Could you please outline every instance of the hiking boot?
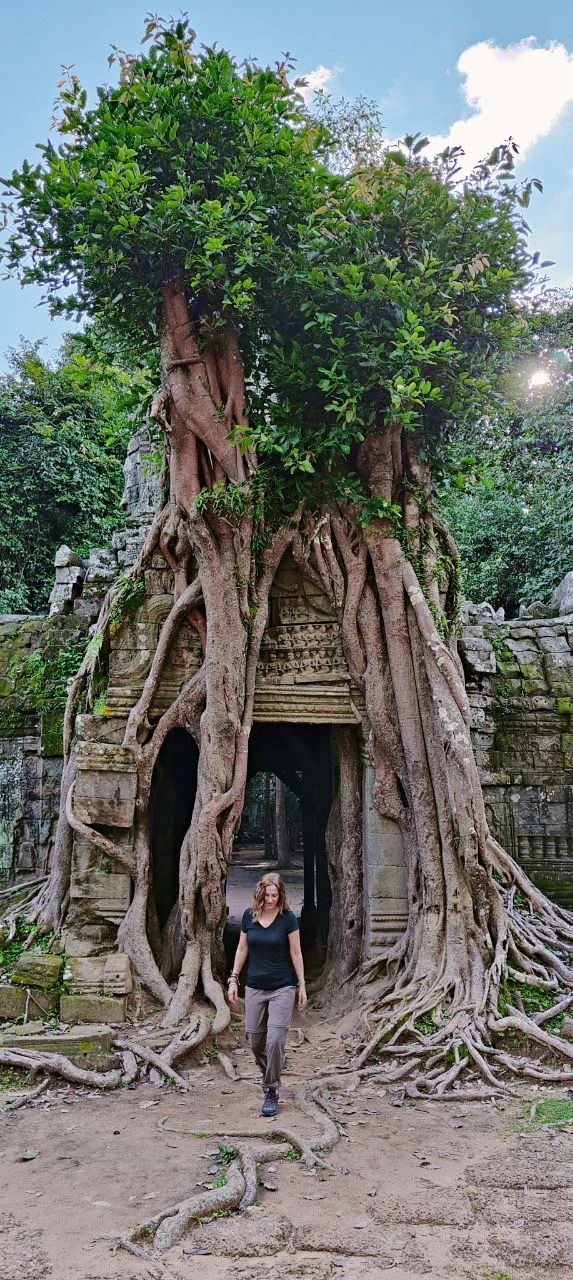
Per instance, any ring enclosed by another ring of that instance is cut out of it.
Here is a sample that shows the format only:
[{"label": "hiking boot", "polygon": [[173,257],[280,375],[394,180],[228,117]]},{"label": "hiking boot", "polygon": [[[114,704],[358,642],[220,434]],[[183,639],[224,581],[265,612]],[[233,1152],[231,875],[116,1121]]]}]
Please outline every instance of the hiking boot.
[{"label": "hiking boot", "polygon": [[278,1092],[274,1089],[266,1089],[261,1112],[262,1117],[275,1117],[278,1111]]}]

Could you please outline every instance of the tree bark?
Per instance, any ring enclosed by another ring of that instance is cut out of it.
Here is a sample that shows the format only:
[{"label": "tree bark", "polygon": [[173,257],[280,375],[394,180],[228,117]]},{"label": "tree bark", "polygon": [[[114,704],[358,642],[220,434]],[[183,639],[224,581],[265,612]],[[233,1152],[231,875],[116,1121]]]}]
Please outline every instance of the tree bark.
[{"label": "tree bark", "polygon": [[331,730],[338,772],[338,786],[331,809],[326,832],[326,846],[332,897],[332,904],[326,961],[326,974],[334,989],[347,981],[358,971],[362,955],[364,913],[363,892],[362,787],[362,768],[356,731],[346,726],[337,726]]},{"label": "tree bark", "polygon": [[264,791],[263,795],[264,815],[264,849],[265,859],[270,859],[274,858],[276,854],[273,837],[273,823],[271,803],[271,778],[269,774],[264,774]]},{"label": "tree bark", "polygon": [[[134,894],[118,936],[140,977],[166,1007],[165,1022],[175,1024],[190,1014],[198,981],[215,1009],[215,1031],[230,1019],[217,976],[225,914],[225,880],[244,799],[257,667],[275,571],[289,547],[300,570],[329,599],[336,614],[352,687],[364,698],[363,738],[376,772],[372,800],[381,815],[399,824],[407,863],[409,911],[406,932],[361,972],[374,1019],[359,1062],[384,1043],[394,1048],[410,1035],[417,1038],[416,1062],[429,1066],[433,1092],[457,1082],[470,1061],[491,1084],[494,1069],[485,1059],[496,1050],[492,1038],[510,1024],[500,1015],[501,983],[537,982],[557,993],[573,989],[573,917],[541,895],[489,833],[469,732],[470,712],[454,644],[446,642],[453,556],[445,534],[433,521],[429,476],[415,437],[389,422],[372,431],[359,449],[358,468],[370,496],[403,509],[400,538],[388,517],[359,528],[353,510],[328,499],[300,510],[279,529],[267,530],[255,516],[248,481],[255,460],[228,441],[230,428],[246,424],[243,376],[236,331],[228,326],[211,347],[202,348],[190,322],[181,283],[173,280],[163,289],[162,390],[154,410],[168,437],[170,500],[157,522],[155,541],[174,573],[174,599],[142,697],[130,716],[124,743],[133,753],[138,773],[133,864]],[[185,952],[175,993],[161,973],[147,937],[149,866],[148,805],[153,768],[166,733],[184,726],[199,745],[197,789],[192,819],[180,853],[179,916]],[[345,982],[360,964],[362,929],[361,769],[357,743],[350,729],[335,730],[340,779],[326,833],[334,923],[327,952],[331,972]],[[203,666],[155,727],[146,717],[182,619],[190,619],[201,639]],[[519,1011],[509,1016],[531,1039],[554,1052],[556,1038]],[[283,865],[282,784],[277,781],[278,864]],[[75,685],[67,717],[70,741],[74,708],[89,675],[85,667]],[[314,867],[305,866],[305,913],[313,908]],[[125,866],[125,851],[106,839],[104,851]],[[441,1073],[431,1065],[434,1053],[455,1055]],[[66,855],[59,860],[57,902],[66,878]],[[309,841],[308,795],[302,805],[306,854]],[[66,772],[67,808],[73,826],[73,795]],[[419,1030],[418,1019],[430,1017],[436,1032]],[[516,906],[517,888],[527,908]]]},{"label": "tree bark", "polygon": [[288,838],[285,785],[277,776],[275,782],[275,822],[277,865],[279,870],[288,868],[290,864],[290,854]]}]

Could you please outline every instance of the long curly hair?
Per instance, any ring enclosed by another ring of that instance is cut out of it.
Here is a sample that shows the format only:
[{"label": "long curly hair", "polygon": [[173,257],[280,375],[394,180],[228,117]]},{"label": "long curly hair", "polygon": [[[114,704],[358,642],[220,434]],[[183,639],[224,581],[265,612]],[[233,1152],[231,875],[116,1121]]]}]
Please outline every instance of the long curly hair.
[{"label": "long curly hair", "polygon": [[277,887],[279,895],[278,902],[278,912],[283,913],[290,910],[286,894],[284,882],[279,874],[270,872],[262,876],[258,882],[255,888],[252,907],[252,915],[254,920],[259,920],[263,910],[265,901],[265,889],[270,883]]}]

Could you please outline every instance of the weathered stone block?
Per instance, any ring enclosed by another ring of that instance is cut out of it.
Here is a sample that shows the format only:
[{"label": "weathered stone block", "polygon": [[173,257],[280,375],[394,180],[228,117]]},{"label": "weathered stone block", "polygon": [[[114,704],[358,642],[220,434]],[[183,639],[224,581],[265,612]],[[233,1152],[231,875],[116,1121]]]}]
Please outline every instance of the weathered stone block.
[{"label": "weathered stone block", "polygon": [[62,935],[63,944],[68,961],[73,957],[89,957],[95,955],[106,955],[113,945],[115,931],[112,926],[96,922],[87,922],[83,915],[74,921],[74,912],[72,904],[66,920],[66,927]]},{"label": "weathered stone block", "polygon": [[549,602],[550,606],[559,610],[561,616],[573,613],[573,570],[564,576],[565,577],[553,593]]},{"label": "weathered stone block", "polygon": [[538,643],[543,651],[552,653],[557,652],[569,651],[569,646],[565,636],[558,634],[549,634],[538,636]]},{"label": "weathered stone block", "polygon": [[131,878],[127,872],[106,872],[101,870],[92,870],[85,876],[75,876],[71,891],[72,898],[85,900],[92,914],[117,916],[118,911],[122,916],[129,906],[131,895]]},{"label": "weathered stone block", "polygon": [[0,1033],[0,1046],[26,1048],[42,1052],[63,1054],[79,1066],[103,1070],[115,1065],[115,1057],[111,1049],[113,1033],[110,1027],[104,1024],[88,1024],[59,1033],[39,1032],[32,1034],[24,1027]]},{"label": "weathered stone block", "polygon": [[11,1021],[19,1017],[23,1016],[26,1010],[27,998],[26,990],[9,984],[0,984],[0,1020],[4,1020]]},{"label": "weathered stone block", "polygon": [[78,770],[74,795],[74,805],[77,816],[86,823],[127,828],[132,825],[137,787],[137,776],[131,752],[113,744],[106,743],[82,742],[78,748]]},{"label": "weathered stone block", "polygon": [[467,643],[463,636],[459,643],[459,649],[463,664],[470,673],[480,674],[495,673],[497,669],[495,653],[490,643],[485,639],[481,640],[477,637],[469,637]]},{"label": "weathered stone block", "polygon": [[66,566],[56,568],[56,584],[59,586],[76,586],[82,583],[85,575],[85,570],[79,567]]},{"label": "weathered stone block", "polygon": [[392,865],[380,865],[372,869],[369,886],[369,890],[372,897],[382,899],[385,905],[394,899],[407,899],[407,869],[403,863],[402,866]]},{"label": "weathered stone block", "polygon": [[106,955],[91,956],[69,956],[67,966],[66,974],[72,985],[89,990],[101,991],[103,987],[103,979]]},{"label": "weathered stone block", "polygon": [[68,546],[63,543],[56,552],[54,559],[54,565],[57,570],[65,567],[72,566],[79,567],[85,571],[86,567],[86,562]]},{"label": "weathered stone block", "polygon": [[131,993],[133,983],[133,977],[129,957],[123,953],[118,952],[110,955],[106,958],[103,977],[103,988],[105,994],[123,995]]},{"label": "weathered stone block", "polygon": [[83,742],[111,744],[121,746],[125,731],[126,723],[126,717],[107,716],[103,717],[85,714],[80,714],[76,720],[76,732],[79,740]]},{"label": "weathered stone block", "polygon": [[62,1022],[69,1023],[88,1023],[92,1022],[119,1023],[125,1021],[125,999],[120,997],[105,996],[94,994],[71,993],[62,995],[60,1006],[60,1017]]},{"label": "weathered stone block", "polygon": [[93,548],[90,550],[87,573],[87,578],[91,583],[100,582],[106,583],[109,578],[114,576],[117,570],[117,562],[115,557],[112,552],[107,549],[99,548]]},{"label": "weathered stone block", "polygon": [[561,1029],[561,1036],[565,1039],[573,1041],[573,1017],[566,1017],[563,1022]]},{"label": "weathered stone block", "polygon": [[43,990],[54,990],[58,986],[64,962],[63,957],[59,955],[32,951],[28,953],[23,953],[18,960],[11,976],[11,983],[23,987],[39,988]]}]

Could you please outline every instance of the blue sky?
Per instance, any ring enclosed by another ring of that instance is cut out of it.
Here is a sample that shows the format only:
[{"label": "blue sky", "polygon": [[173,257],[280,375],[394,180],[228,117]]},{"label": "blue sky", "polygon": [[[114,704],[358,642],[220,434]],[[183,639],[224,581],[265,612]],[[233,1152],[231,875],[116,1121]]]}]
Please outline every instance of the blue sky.
[{"label": "blue sky", "polygon": [[[350,97],[361,93],[380,102],[389,138],[420,130],[439,139],[459,141],[481,155],[510,132],[522,147],[520,174],[542,178],[545,190],[529,210],[533,246],[557,263],[550,273],[555,284],[573,284],[573,0],[404,0],[399,4],[382,0],[288,0],[287,4],[270,5],[269,0],[217,1],[195,0],[189,11],[201,42],[223,44],[240,57],[251,55],[266,63],[287,50],[296,57],[300,74],[313,72],[312,83],[325,83],[330,92]],[[2,76],[0,80],[0,175],[5,176],[25,158],[35,159],[34,143],[47,139],[55,88],[62,64],[71,64],[90,93],[108,78],[107,55],[112,42],[133,52],[139,46],[147,6],[132,0],[75,0],[31,0],[19,5],[5,5],[2,23]],[[49,353],[57,349],[62,326],[51,321],[35,290],[0,281],[0,360],[19,337],[46,338]],[[159,12],[180,12],[167,6]]]}]

